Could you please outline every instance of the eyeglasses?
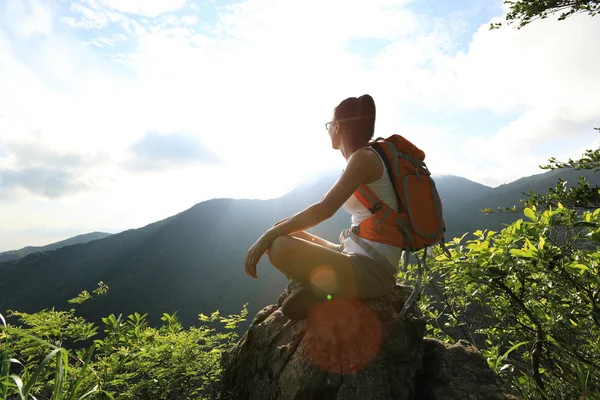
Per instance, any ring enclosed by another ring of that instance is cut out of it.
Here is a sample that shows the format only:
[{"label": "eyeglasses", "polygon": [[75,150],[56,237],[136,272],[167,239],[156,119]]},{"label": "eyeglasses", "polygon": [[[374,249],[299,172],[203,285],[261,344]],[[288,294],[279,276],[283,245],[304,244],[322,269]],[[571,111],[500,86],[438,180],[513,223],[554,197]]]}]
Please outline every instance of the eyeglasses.
[{"label": "eyeglasses", "polygon": [[364,116],[348,118],[336,120],[333,120],[325,123],[325,127],[328,132],[334,122],[341,122],[346,121],[355,120],[372,117],[376,117],[373,115],[367,115],[369,116]]}]

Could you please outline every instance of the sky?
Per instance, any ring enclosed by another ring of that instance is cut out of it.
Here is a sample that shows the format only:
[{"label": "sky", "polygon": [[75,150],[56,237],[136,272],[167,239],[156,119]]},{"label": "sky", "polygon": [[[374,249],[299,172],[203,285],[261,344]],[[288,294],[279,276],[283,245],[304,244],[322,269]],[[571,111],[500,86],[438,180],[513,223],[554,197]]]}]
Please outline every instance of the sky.
[{"label": "sky", "polygon": [[344,98],[368,93],[374,97],[377,108],[376,136],[403,135],[427,152],[426,162],[434,175],[454,174],[494,187],[541,171],[537,167],[553,155],[564,160],[600,143],[594,126],[600,126],[600,75],[596,72],[600,61],[600,19],[578,14],[560,23],[553,18],[535,22],[520,30],[512,27],[489,31],[490,22],[502,21],[507,9],[501,0],[247,0],[242,2],[207,0],[0,0],[0,251],[46,244],[90,231],[120,232],[166,218],[205,200],[223,197],[265,199],[281,196],[301,184],[345,167],[341,154],[332,149],[323,123],[330,121],[333,108]]}]

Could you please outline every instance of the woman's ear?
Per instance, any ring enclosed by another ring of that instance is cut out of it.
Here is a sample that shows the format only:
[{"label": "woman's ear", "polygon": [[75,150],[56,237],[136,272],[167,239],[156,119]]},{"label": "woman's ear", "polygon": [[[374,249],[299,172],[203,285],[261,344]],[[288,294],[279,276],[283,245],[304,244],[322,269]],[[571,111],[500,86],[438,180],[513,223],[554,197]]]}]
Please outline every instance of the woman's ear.
[{"label": "woman's ear", "polygon": [[340,149],[341,144],[340,135],[340,126],[339,124],[336,120],[334,123],[333,121],[332,132],[333,133],[332,140],[334,149]]}]

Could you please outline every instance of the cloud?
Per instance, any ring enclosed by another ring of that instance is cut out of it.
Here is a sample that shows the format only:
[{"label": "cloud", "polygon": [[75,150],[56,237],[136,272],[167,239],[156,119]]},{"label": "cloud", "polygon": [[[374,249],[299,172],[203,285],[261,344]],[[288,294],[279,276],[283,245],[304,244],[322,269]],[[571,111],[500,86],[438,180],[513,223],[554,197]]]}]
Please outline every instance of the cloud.
[{"label": "cloud", "polygon": [[0,26],[7,27],[13,31],[18,38],[25,39],[38,35],[47,35],[53,30],[53,21],[51,8],[44,2],[33,0],[6,0],[0,3]]},{"label": "cloud", "polygon": [[8,154],[14,158],[17,165],[24,166],[38,166],[44,168],[55,168],[59,167],[65,169],[71,170],[76,169],[81,169],[87,165],[91,165],[100,161],[102,157],[96,156],[86,159],[85,155],[74,152],[59,150],[55,150],[39,142],[8,142],[5,147]]},{"label": "cloud", "polygon": [[96,7],[103,6],[108,7],[123,13],[132,14],[136,14],[149,17],[155,17],[161,14],[183,8],[187,0],[84,0],[89,4]]},{"label": "cloud", "polygon": [[4,170],[0,171],[0,186],[2,189],[3,196],[9,194],[11,190],[19,188],[25,189],[32,193],[44,196],[51,199],[72,195],[90,189],[85,183],[79,181],[77,175],[63,170],[52,168],[51,169],[36,167],[31,167],[18,170]]},{"label": "cloud", "polygon": [[[73,0],[48,3],[40,0],[0,0],[0,135],[1,139],[0,171],[20,201],[3,200],[0,221],[14,227],[38,226],[41,220],[59,228],[72,220],[93,231],[98,224],[116,230],[139,226],[173,214],[210,197],[277,197],[318,171],[343,168],[343,158],[331,148],[323,123],[329,119],[332,108],[344,98],[368,92],[374,96],[378,112],[376,136],[402,133],[424,149],[432,172],[454,174],[494,185],[533,173],[548,156],[573,157],[592,142],[587,126],[597,126],[599,107],[592,96],[599,91],[595,67],[600,61],[595,39],[600,36],[597,19],[577,15],[565,21],[538,21],[522,30],[488,31],[490,16],[501,13],[502,0],[448,2],[438,9],[438,2],[395,0],[356,0],[306,1],[246,0],[227,5],[218,2],[162,1]],[[50,176],[58,177],[57,190],[47,189]],[[201,175],[203,185],[188,185]],[[255,184],[268,176],[269,185]],[[47,196],[63,193],[48,203]],[[156,199],[151,206],[140,199]]]},{"label": "cloud", "polygon": [[132,157],[123,163],[129,170],[137,172],[160,171],[174,167],[193,164],[217,164],[221,161],[216,156],[205,148],[198,140],[191,136],[179,133],[167,134],[162,134],[153,131],[147,133],[130,147]]},{"label": "cloud", "polygon": [[95,184],[99,182],[99,178],[94,170],[102,167],[108,156],[100,153],[94,155],[54,149],[37,141],[9,141],[4,146],[6,153],[0,161],[0,185],[3,199],[14,198],[18,189],[24,189],[33,194],[53,199],[72,195],[91,190]]},{"label": "cloud", "polygon": [[600,122],[600,103],[593,96],[600,91],[600,78],[592,66],[600,63],[600,49],[589,38],[600,37],[600,26],[596,20],[585,15],[575,15],[571,19],[559,22],[554,18],[538,21],[521,30],[506,28],[499,31],[491,31],[484,25],[475,34],[466,53],[459,53],[452,57],[442,56],[433,60],[434,68],[424,92],[424,104],[434,104],[438,107],[477,111],[489,110],[495,113],[517,114],[513,119],[490,135],[468,136],[461,154],[478,162],[477,174],[489,184],[505,183],[523,176],[540,172],[536,167],[552,156],[577,157],[582,146],[591,146],[597,138],[591,128]]}]

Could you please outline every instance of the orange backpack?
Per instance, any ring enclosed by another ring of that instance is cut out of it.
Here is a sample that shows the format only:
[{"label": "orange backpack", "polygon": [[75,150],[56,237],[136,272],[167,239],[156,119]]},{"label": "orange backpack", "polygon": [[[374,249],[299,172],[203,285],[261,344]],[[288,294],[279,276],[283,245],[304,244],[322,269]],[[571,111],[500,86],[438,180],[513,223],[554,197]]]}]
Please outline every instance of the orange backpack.
[{"label": "orange backpack", "polygon": [[404,252],[404,271],[408,263],[410,252],[425,249],[422,261],[417,257],[418,271],[417,282],[413,291],[399,315],[404,315],[415,299],[419,291],[427,252],[426,248],[437,243],[441,245],[447,255],[450,255],[444,245],[445,223],[443,217],[442,203],[431,175],[424,161],[425,153],[401,135],[394,135],[385,139],[380,138],[368,145],[379,153],[384,163],[397,196],[399,209],[398,213],[383,202],[363,183],[353,195],[373,214],[357,226],[353,226],[346,235],[350,236],[369,252],[374,254],[367,244],[359,238],[403,248]]}]

